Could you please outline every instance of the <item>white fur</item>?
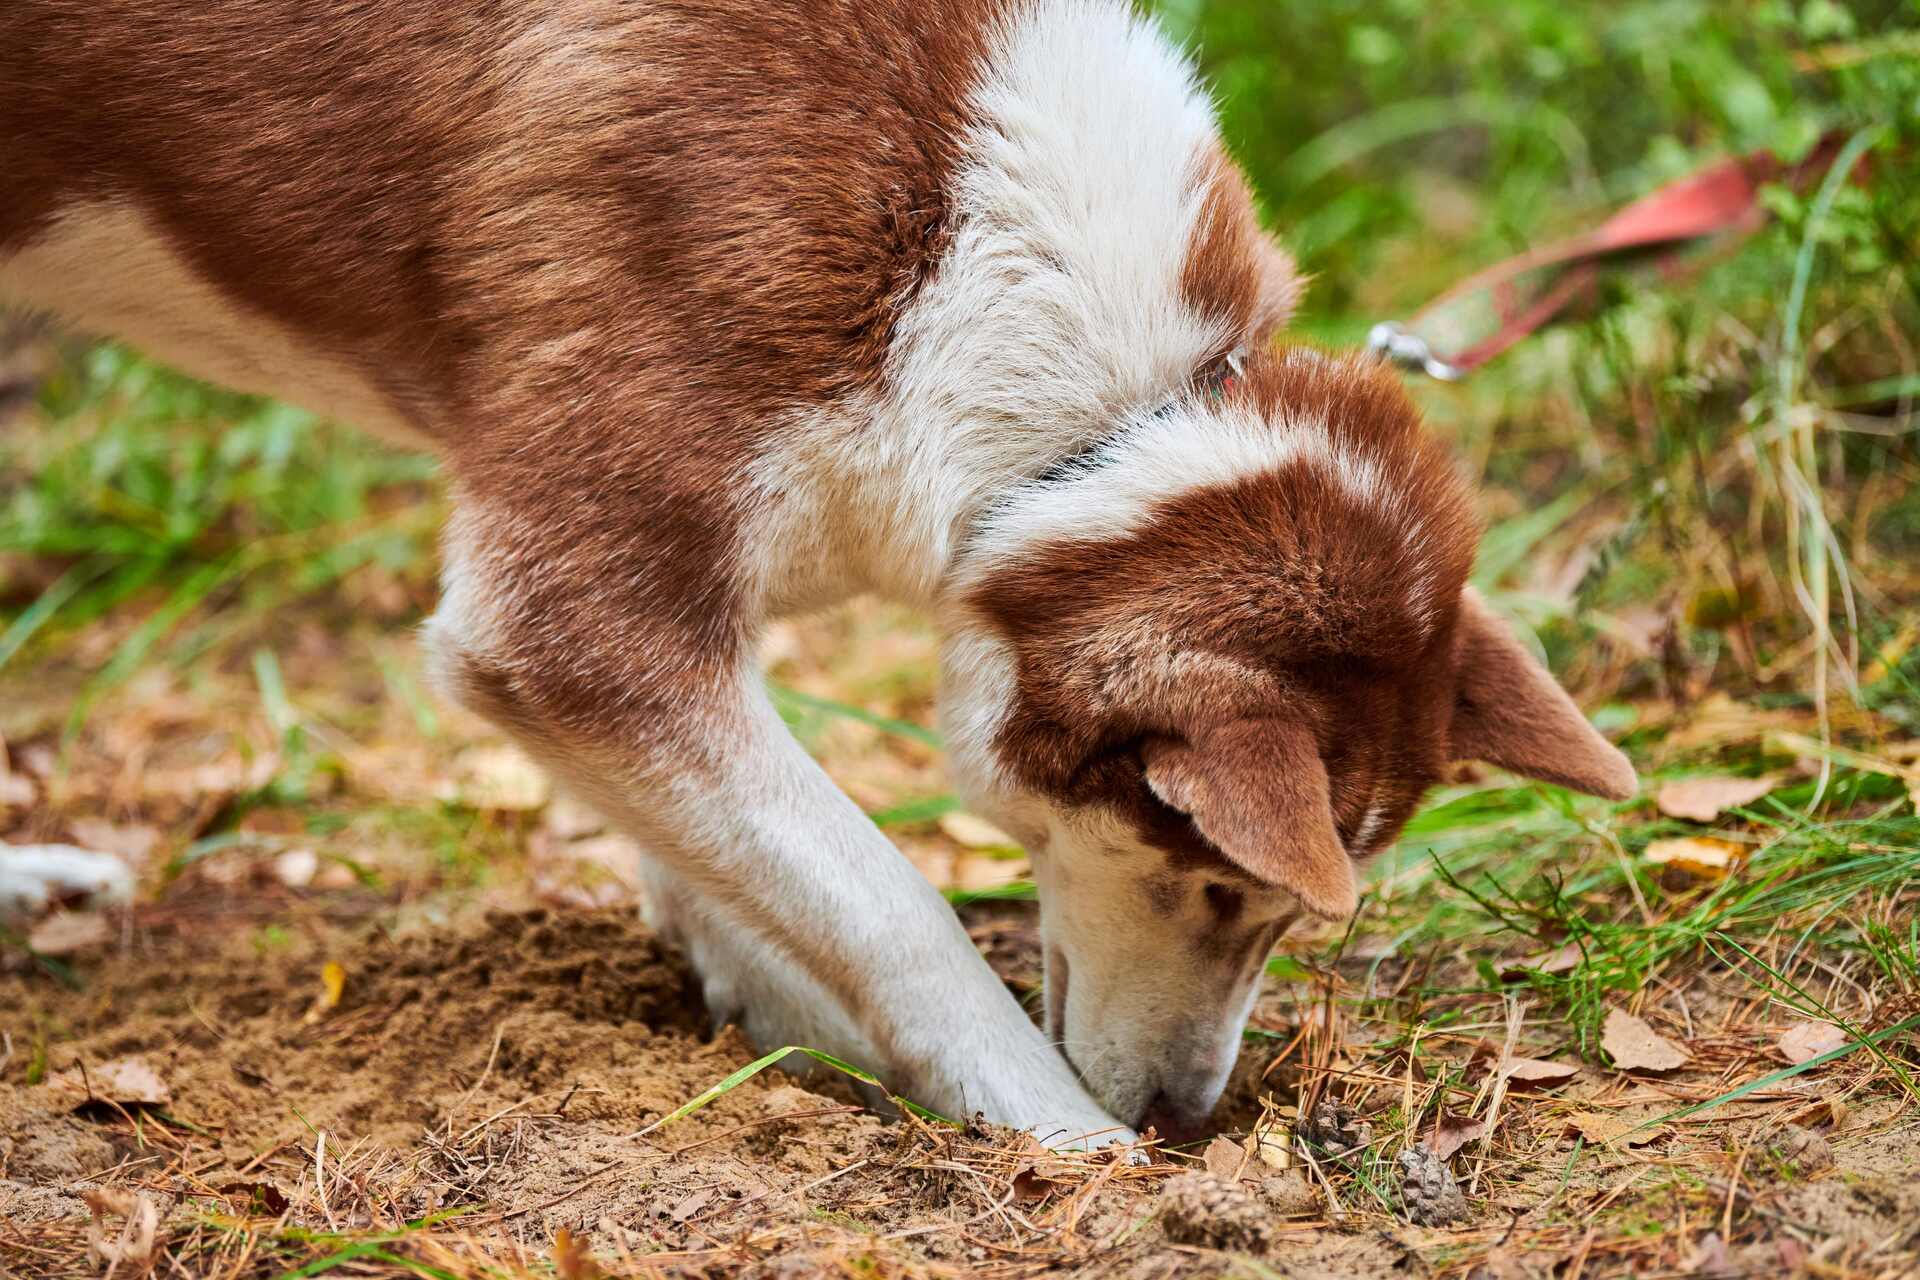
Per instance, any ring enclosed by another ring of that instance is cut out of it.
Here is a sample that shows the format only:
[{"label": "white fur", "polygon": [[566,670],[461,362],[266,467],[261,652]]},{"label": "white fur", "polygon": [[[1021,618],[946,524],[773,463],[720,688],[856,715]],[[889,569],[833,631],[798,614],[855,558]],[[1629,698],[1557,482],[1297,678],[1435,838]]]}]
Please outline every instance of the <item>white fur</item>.
[{"label": "white fur", "polygon": [[53,314],[81,329],[114,335],[192,374],[238,390],[279,396],[313,411],[398,440],[419,443],[418,436],[386,397],[341,361],[317,349],[265,315],[250,310],[210,284],[137,208],[126,204],[99,203],[66,209],[23,249],[0,256],[0,302]]},{"label": "white fur", "polygon": [[[1056,815],[1044,853],[1036,858],[1049,985],[1060,980],[1052,968],[1056,954],[1066,962],[1064,1016],[1051,1030],[1093,1092],[1117,1115],[1136,1117],[1159,1095],[1188,1116],[1207,1114],[1217,1100],[1237,1059],[1241,1034],[1258,991],[1268,949],[1258,946],[1241,954],[1209,952],[1202,944],[1216,927],[1200,876],[1168,880],[1165,856],[1144,844],[1123,822],[1096,811]],[[1242,915],[1232,926],[1236,934],[1263,928],[1275,936],[1300,909],[1289,894],[1245,891]],[[1161,914],[1149,899],[1177,886],[1178,904]]]},{"label": "white fur", "polygon": [[804,607],[850,590],[873,589],[919,604],[935,604],[960,541],[985,505],[1023,478],[1106,437],[1127,414],[1161,405],[1187,383],[1196,367],[1239,342],[1186,305],[1179,286],[1191,234],[1203,210],[1202,163],[1217,142],[1210,106],[1189,65],[1157,29],[1112,0],[1061,0],[1025,8],[1001,37],[973,101],[980,122],[964,135],[964,158],[949,194],[955,223],[948,255],[900,322],[884,398],[807,413],[778,432],[754,470],[763,505],[759,525],[745,540],[770,607]]}]

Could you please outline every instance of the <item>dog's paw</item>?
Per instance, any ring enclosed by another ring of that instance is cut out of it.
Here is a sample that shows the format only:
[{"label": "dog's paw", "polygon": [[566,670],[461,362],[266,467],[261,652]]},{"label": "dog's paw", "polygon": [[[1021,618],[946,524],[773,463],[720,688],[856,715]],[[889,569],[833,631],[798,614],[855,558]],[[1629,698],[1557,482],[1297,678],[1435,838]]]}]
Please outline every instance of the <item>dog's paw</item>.
[{"label": "dog's paw", "polygon": [[15,846],[0,844],[0,923],[29,924],[57,906],[96,907],[122,905],[132,900],[135,884],[133,873],[124,862],[114,856],[63,845],[33,845]]}]

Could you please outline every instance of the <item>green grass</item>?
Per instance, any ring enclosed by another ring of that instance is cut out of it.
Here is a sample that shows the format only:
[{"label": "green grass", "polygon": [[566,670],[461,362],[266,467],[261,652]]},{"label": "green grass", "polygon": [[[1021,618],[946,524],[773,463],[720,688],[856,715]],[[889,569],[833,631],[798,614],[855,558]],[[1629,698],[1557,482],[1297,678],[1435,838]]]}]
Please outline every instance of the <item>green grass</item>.
[{"label": "green grass", "polygon": [[101,346],[67,360],[42,389],[42,408],[56,430],[36,436],[0,435],[0,565],[10,555],[52,581],[35,592],[0,577],[0,673],[49,650],[59,637],[121,610],[137,615],[101,668],[88,679],[69,717],[69,734],[83,723],[97,701],[152,661],[185,662],[215,645],[233,622],[254,618],[321,592],[367,566],[418,574],[427,563],[438,510],[428,485],[433,468],[426,458],[396,453],[288,407],[206,388],[114,346]]}]

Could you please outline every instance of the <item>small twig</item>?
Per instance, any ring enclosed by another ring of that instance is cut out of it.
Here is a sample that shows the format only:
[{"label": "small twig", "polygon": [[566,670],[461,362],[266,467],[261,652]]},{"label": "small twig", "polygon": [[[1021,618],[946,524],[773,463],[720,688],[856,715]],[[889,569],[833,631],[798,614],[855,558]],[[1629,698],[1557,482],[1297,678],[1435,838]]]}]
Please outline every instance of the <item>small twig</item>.
[{"label": "small twig", "polygon": [[453,1122],[490,1076],[495,1064],[501,1046],[505,1023],[497,1024],[489,1054],[481,1075],[448,1113],[445,1129],[446,1135],[451,1138]]},{"label": "small twig", "polygon": [[316,1185],[321,1207],[331,1229],[337,1233],[339,1228],[328,1202],[325,1179],[325,1147],[326,1135],[323,1129],[317,1132],[314,1162]]}]

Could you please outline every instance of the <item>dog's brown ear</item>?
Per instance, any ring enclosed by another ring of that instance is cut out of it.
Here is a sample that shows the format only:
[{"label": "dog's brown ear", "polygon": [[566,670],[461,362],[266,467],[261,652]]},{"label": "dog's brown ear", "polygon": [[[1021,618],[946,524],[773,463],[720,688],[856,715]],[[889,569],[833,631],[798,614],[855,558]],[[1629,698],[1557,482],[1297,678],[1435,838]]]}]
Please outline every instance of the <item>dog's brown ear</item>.
[{"label": "dog's brown ear", "polygon": [[1190,741],[1151,739],[1142,751],[1149,786],[1164,803],[1189,815],[1202,835],[1229,860],[1262,881],[1293,893],[1308,911],[1335,920],[1351,915],[1357,907],[1357,884],[1353,866],[1336,831],[1330,803],[1328,777],[1312,734],[1297,723],[1268,719],[1248,719],[1217,726]]},{"label": "dog's brown ear", "polygon": [[1483,760],[1511,771],[1609,799],[1624,800],[1637,793],[1637,776],[1625,756],[1594,729],[1568,695],[1472,588],[1463,592],[1458,631],[1459,674],[1450,732],[1451,757],[1460,760]]}]

